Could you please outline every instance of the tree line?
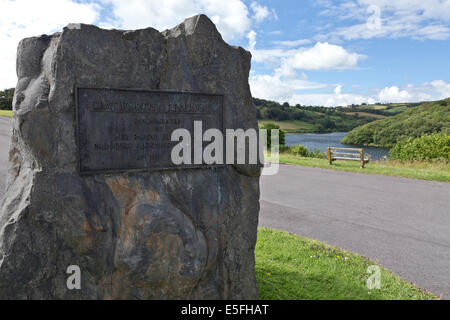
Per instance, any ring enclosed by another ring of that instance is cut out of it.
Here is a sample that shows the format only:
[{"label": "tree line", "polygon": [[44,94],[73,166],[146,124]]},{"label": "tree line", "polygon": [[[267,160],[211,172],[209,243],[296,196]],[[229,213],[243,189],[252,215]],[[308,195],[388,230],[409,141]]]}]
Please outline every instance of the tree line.
[{"label": "tree line", "polygon": [[349,131],[358,126],[374,121],[375,119],[371,117],[363,117],[356,115],[345,114],[348,111],[340,107],[306,106],[298,105],[292,106],[286,102],[282,104],[272,101],[257,98],[253,98],[254,105],[256,106],[257,118],[259,120],[286,121],[300,121],[303,123],[310,124],[313,128],[312,132],[326,132]]},{"label": "tree line", "polygon": [[14,88],[9,88],[11,89],[6,89],[2,91],[0,91],[0,110],[12,110],[12,104],[14,93]]}]

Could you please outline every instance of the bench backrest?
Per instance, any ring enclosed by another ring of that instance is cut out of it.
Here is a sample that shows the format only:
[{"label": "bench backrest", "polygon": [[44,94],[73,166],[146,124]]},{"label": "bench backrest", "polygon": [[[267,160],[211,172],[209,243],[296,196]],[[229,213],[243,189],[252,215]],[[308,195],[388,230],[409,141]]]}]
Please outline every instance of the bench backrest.
[{"label": "bench backrest", "polygon": [[365,166],[363,165],[369,161],[364,156],[364,150],[361,148],[347,148],[333,147],[329,147],[327,148],[328,154],[328,159],[330,166],[334,160],[351,160],[360,161],[362,169]]}]

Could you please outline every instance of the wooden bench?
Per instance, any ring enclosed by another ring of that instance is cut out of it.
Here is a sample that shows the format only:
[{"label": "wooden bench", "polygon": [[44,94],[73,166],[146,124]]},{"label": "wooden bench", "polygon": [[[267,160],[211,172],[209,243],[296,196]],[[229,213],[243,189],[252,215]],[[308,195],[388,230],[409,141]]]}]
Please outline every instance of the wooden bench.
[{"label": "wooden bench", "polygon": [[351,160],[360,161],[360,168],[364,168],[365,163],[369,163],[369,159],[365,158],[363,149],[351,148],[328,147],[327,149],[329,166],[330,165],[331,165],[333,161],[338,160]]}]

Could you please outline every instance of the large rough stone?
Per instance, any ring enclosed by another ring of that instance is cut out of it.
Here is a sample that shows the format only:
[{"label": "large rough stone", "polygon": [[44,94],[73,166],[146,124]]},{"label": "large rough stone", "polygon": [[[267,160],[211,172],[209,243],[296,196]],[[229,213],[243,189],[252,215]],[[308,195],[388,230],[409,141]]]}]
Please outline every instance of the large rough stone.
[{"label": "large rough stone", "polygon": [[[223,93],[224,128],[257,128],[256,116],[248,83],[251,54],[243,49],[226,45],[212,22],[204,14],[187,19],[173,29],[161,33],[151,28],[131,31],[104,30],[92,25],[74,24],[65,27],[60,34],[23,39],[18,46],[17,65],[18,82],[14,99],[13,136],[10,150],[7,186],[0,213],[0,298],[23,299],[257,299],[257,290],[254,272],[254,250],[259,208],[259,166],[246,165],[136,173],[78,175],[74,91],[75,86],[185,90],[203,92]],[[81,270],[81,290],[68,290],[66,285],[68,265],[78,265]]]}]

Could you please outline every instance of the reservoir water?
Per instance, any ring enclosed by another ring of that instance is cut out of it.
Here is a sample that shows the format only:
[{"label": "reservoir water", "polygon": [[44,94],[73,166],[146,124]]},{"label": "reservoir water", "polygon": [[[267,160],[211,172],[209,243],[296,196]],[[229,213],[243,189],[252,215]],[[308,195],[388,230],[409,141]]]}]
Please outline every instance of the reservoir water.
[{"label": "reservoir water", "polygon": [[346,134],[346,132],[338,132],[336,133],[331,133],[319,134],[309,133],[305,134],[295,133],[290,133],[285,135],[285,142],[287,146],[299,144],[303,145],[312,150],[315,149],[319,149],[324,152],[326,152],[328,147],[346,147],[363,148],[365,154],[370,154],[370,158],[373,160],[379,160],[386,156],[388,157],[388,149],[382,148],[362,146],[351,146],[342,144],[340,141]]}]

